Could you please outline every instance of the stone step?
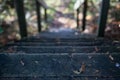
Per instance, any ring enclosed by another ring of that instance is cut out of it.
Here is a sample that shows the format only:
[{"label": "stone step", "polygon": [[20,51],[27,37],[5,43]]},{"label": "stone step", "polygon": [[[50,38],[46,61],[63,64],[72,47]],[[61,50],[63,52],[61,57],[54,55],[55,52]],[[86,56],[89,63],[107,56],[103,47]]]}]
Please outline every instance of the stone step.
[{"label": "stone step", "polygon": [[21,41],[26,42],[88,42],[101,41],[108,41],[108,39],[98,38],[40,38],[34,37],[36,38],[26,38],[19,41],[20,43],[20,41],[23,42]]},{"label": "stone step", "polygon": [[81,34],[81,32],[75,32],[77,31],[71,32],[65,31],[59,32],[55,33],[57,32],[51,32],[45,31],[47,32],[40,32],[40,34],[37,34],[39,35],[28,37],[31,38],[52,38],[50,39],[57,38],[66,38],[64,39],[77,38],[75,39],[80,38],[96,38],[96,35],[92,34]]},{"label": "stone step", "polygon": [[101,46],[102,45],[103,46],[108,45],[112,46],[116,46],[120,45],[120,42],[116,42],[106,41],[93,41],[89,42],[91,41],[86,42],[82,41],[84,42],[71,42],[73,41],[69,42],[70,41],[66,42],[27,42],[24,41],[20,42],[12,43],[5,45],[8,46]]},{"label": "stone step", "polygon": [[62,76],[57,77],[59,76],[54,76],[50,77],[52,76],[45,77],[47,76],[43,77],[38,77],[34,76],[36,77],[11,77],[5,78],[7,77],[1,78],[0,79],[1,80],[119,80],[119,76],[115,77],[102,77],[98,76],[100,77],[96,76],[98,77],[94,76],[90,76],[88,77],[84,76],[80,77],[82,76],[73,76],[75,77],[70,76],[60,77]]},{"label": "stone step", "polygon": [[7,53],[13,52],[14,53],[15,52],[20,53],[18,52],[31,53],[107,53],[111,52],[112,53],[116,52],[120,52],[120,46],[10,46],[12,47],[8,47],[1,49],[1,52],[9,52]]},{"label": "stone step", "polygon": [[[106,45],[109,43],[97,42],[45,42],[47,43],[39,42],[17,42],[15,43],[9,44],[6,46],[93,46],[97,45],[95,46],[102,45]],[[111,45],[115,45],[117,44],[111,43],[108,44]]]},{"label": "stone step", "polygon": [[[2,77],[4,80],[8,80],[6,79],[3,78],[13,78],[12,80],[16,80],[14,78],[22,78],[25,80],[29,80],[30,77],[30,80],[34,80],[33,78],[38,78],[44,80],[62,80],[63,77],[63,80],[82,80],[80,79],[86,80],[87,77],[88,79],[89,80],[97,80],[95,79],[102,80],[119,80],[120,70],[120,53],[112,53],[108,54],[104,53],[93,54],[85,53],[75,53],[71,54],[67,53],[55,54],[50,53],[34,54],[21,54],[23,53],[18,54],[14,53],[15,54],[8,54],[2,53],[4,54],[0,54],[0,76],[1,80],[2,80]],[[22,79],[17,79],[20,80]],[[60,78],[62,79],[59,79]]]}]

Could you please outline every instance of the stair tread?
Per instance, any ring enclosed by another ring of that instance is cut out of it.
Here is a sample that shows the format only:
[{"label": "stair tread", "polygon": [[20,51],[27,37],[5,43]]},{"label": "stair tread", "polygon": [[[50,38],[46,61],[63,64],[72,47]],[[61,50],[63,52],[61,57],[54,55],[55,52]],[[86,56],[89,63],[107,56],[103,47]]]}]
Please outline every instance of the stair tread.
[{"label": "stair tread", "polygon": [[0,78],[0,80],[82,80],[80,79],[85,80],[119,80],[119,77],[112,77],[108,78],[110,77],[105,78],[101,77],[75,77],[77,78],[71,77],[41,77],[43,78],[38,77],[34,76],[36,77],[20,77],[14,78],[16,77],[12,78],[8,77],[10,78]]},{"label": "stair tread", "polygon": [[[55,42],[57,43],[53,42],[48,42],[44,43],[40,42],[33,42],[35,43],[31,42],[20,42],[16,43],[6,45],[8,46],[15,46],[13,45],[20,46],[58,46],[56,45],[61,46],[65,46],[63,45],[72,46],[89,46],[102,45],[107,45],[107,43],[99,42]],[[108,45],[117,45],[113,43],[114,44],[112,44],[112,43]]]},{"label": "stair tread", "polygon": [[[101,38],[95,38],[95,36],[89,35],[80,34],[78,31],[76,36],[76,31],[70,31],[69,33],[63,32],[59,33],[51,32],[42,32],[38,35],[33,37],[25,38],[19,41],[15,41],[15,43],[11,43],[6,46],[0,50],[0,80],[97,80],[119,80],[120,72],[120,42],[115,42],[107,39]],[[83,72],[80,71],[83,70]]]},{"label": "stair tread", "polygon": [[2,52],[8,52],[9,54],[10,50],[12,52],[18,52],[33,53],[95,53],[102,52],[100,53],[104,52],[102,53],[113,52],[120,52],[120,47],[118,46],[13,46],[6,48],[2,49],[1,53]]},{"label": "stair tread", "polygon": [[21,42],[11,43],[5,46],[67,46],[65,45],[70,46],[95,46],[106,45],[115,46],[120,45],[120,43],[116,43],[112,42],[114,43],[110,42],[101,41],[98,41],[94,42],[44,42],[46,43],[42,42]]},{"label": "stair tread", "polygon": [[63,38],[67,39],[72,38],[94,38],[97,36],[93,34],[83,34],[79,31],[70,29],[72,30],[70,31],[66,31],[54,32],[48,31],[44,31],[37,35],[30,38],[35,38],[33,37],[37,38],[35,37],[40,38],[52,38],[50,39],[55,38]]},{"label": "stair tread", "polygon": [[[77,76],[82,77],[87,76],[85,77],[94,76],[98,77],[102,76],[105,77],[109,77],[114,76],[112,77],[119,76],[120,74],[120,66],[117,66],[115,65],[120,63],[120,54],[118,53],[105,54],[107,53],[101,54],[78,54],[80,53],[72,54],[70,55],[69,53],[57,54],[50,54],[52,55],[45,54],[43,53],[42,55],[38,54],[0,54],[0,73],[1,73],[0,77],[32,77],[36,76],[40,77],[44,77],[44,75],[49,77],[50,75],[52,77],[56,76],[60,77],[61,76]],[[79,73],[79,70],[83,64],[83,62],[85,66],[85,70],[83,73]],[[110,60],[112,59],[108,56],[111,55],[114,59],[115,60]]]},{"label": "stair tread", "polygon": [[84,41],[84,42],[87,41],[85,42],[89,41],[87,42],[94,41],[99,41],[106,40],[108,39],[104,39],[100,38],[101,39],[93,38],[68,38],[70,39],[62,38],[25,38],[27,39],[23,39],[19,41],[27,41],[25,42],[29,41],[28,42],[32,41],[41,42],[39,41],[46,42],[55,42],[59,41],[63,42],[67,42],[71,41],[69,42],[74,41],[79,41],[77,42]]}]

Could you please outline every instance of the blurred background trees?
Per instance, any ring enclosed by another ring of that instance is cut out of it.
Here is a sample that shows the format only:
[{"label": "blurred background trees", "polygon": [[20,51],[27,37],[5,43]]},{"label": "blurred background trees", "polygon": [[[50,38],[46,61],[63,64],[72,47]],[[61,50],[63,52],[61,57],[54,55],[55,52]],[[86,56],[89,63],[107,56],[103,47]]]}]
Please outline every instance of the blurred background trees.
[{"label": "blurred background trees", "polygon": [[[43,31],[44,30],[51,28],[57,28],[64,27],[71,28],[75,29],[76,27],[76,19],[75,15],[74,4],[76,1],[77,0],[45,0],[46,4],[49,6],[49,10],[47,11],[48,15],[48,22],[46,23],[43,21],[42,23],[43,27]],[[0,41],[1,43],[5,43],[10,40],[19,39],[20,39],[19,30],[19,26],[17,21],[17,17],[14,4],[14,0],[0,0]],[[107,27],[106,28],[106,33],[107,37],[111,38],[115,38],[119,39],[120,37],[120,4],[120,0],[111,0],[110,5],[111,5],[109,10]],[[97,24],[98,24],[100,9],[101,1],[103,0],[88,0],[88,5],[87,18],[86,16],[87,22],[87,29],[83,32],[88,33],[95,33],[98,28]],[[25,8],[26,15],[27,25],[29,36],[32,35],[34,35],[38,33],[37,28],[37,21],[35,1],[33,0],[24,0]],[[82,19],[82,15],[83,7],[82,5],[80,9],[79,19],[81,20]],[[43,13],[44,13],[42,9],[41,11]],[[80,20],[79,24],[80,23],[82,25]]]}]

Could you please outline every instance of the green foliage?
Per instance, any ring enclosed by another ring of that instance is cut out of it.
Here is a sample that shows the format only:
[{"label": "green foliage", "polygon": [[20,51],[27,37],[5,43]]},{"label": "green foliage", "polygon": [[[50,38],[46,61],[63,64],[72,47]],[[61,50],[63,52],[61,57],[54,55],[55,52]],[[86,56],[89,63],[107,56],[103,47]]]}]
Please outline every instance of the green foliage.
[{"label": "green foliage", "polygon": [[31,11],[35,10],[36,6],[35,5],[35,0],[24,0],[24,4],[25,10],[30,11]]},{"label": "green foliage", "polygon": [[0,17],[0,22],[5,21],[3,20],[7,18],[6,17],[15,15],[14,10],[14,0],[0,0],[0,14],[1,12]]},{"label": "green foliage", "polygon": [[2,11],[7,10],[14,8],[14,0],[0,0],[0,12],[4,12]]},{"label": "green foliage", "polygon": [[0,34],[4,32],[1,26],[0,27]]},{"label": "green foliage", "polygon": [[120,1],[118,0],[116,2],[113,0],[112,2],[111,0],[110,6],[111,4],[110,9],[110,14],[112,18],[116,21],[120,21]]}]

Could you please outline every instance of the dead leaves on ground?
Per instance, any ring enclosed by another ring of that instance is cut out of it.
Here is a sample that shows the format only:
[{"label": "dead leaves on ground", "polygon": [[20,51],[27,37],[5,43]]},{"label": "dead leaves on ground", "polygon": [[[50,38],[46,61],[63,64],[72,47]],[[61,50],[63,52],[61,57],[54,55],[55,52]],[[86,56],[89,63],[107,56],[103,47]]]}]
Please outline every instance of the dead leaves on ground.
[{"label": "dead leaves on ground", "polygon": [[21,60],[20,62],[23,67],[25,64],[22,60]]},{"label": "dead leaves on ground", "polygon": [[76,74],[81,74],[85,72],[86,68],[85,62],[84,64],[83,62],[79,70],[77,71],[78,70],[72,71]]},{"label": "dead leaves on ground", "polygon": [[109,57],[113,62],[114,59],[112,55],[109,55]]}]

